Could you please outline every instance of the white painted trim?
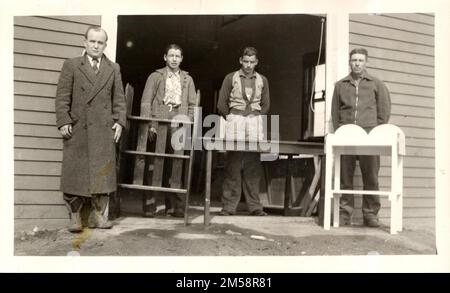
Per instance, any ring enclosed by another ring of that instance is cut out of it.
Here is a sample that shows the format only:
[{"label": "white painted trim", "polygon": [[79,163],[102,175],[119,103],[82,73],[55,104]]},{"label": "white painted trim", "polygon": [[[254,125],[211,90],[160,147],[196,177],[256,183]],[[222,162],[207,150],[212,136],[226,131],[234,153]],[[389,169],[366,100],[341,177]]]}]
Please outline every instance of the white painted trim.
[{"label": "white painted trim", "polygon": [[101,16],[101,25],[103,29],[105,29],[108,35],[107,48],[106,46],[105,52],[106,56],[112,61],[116,62],[117,40],[118,15],[116,14],[107,14]]},{"label": "white painted trim", "polygon": [[331,107],[334,88],[334,84],[348,74],[348,64],[349,42],[349,19],[348,14],[344,13],[327,13],[326,32],[326,98],[325,133],[334,132],[333,129],[331,115]]}]

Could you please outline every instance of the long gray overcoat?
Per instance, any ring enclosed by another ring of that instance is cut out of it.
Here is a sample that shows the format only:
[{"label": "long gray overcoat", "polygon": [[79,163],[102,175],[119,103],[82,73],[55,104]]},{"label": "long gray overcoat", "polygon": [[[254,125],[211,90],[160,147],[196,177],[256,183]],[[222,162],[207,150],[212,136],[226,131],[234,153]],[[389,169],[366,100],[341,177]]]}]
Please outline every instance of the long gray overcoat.
[{"label": "long gray overcoat", "polygon": [[70,59],[64,62],[58,84],[55,103],[56,113],[56,123],[58,128],[66,124],[72,123],[72,138],[64,139],[61,184],[61,190],[65,193],[90,197],[94,193],[108,193],[116,190],[116,151],[112,127],[115,122],[125,126],[126,107],[119,65],[110,61],[104,54],[102,58],[99,73],[95,74],[86,55]]}]

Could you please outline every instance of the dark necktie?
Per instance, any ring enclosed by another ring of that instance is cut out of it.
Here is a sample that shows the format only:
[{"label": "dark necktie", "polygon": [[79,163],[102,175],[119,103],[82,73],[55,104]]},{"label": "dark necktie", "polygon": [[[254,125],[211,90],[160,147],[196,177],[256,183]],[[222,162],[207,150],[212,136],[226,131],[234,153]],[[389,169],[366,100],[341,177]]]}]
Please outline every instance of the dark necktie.
[{"label": "dark necktie", "polygon": [[97,58],[93,58],[92,60],[93,66],[92,66],[95,73],[96,74],[98,73],[99,69],[98,64],[98,60]]}]

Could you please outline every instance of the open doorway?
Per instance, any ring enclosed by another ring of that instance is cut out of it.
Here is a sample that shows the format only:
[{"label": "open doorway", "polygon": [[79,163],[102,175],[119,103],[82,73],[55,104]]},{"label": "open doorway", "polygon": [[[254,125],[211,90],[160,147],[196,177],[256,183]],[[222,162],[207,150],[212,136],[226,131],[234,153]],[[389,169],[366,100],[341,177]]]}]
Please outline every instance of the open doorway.
[{"label": "open doorway", "polygon": [[[240,68],[239,57],[244,47],[251,46],[257,48],[259,56],[257,71],[266,76],[269,82],[271,107],[268,114],[279,115],[279,139],[285,141],[298,141],[310,138],[311,125],[307,124],[317,120],[312,117],[311,107],[313,84],[317,62],[325,64],[325,36],[323,16],[296,14],[276,15],[124,15],[118,17],[117,54],[117,61],[120,65],[124,84],[130,83],[135,89],[132,113],[139,116],[141,96],[148,76],[155,70],[166,66],[163,57],[165,47],[172,42],[178,44],[183,48],[184,56],[181,68],[189,72],[194,80],[196,88],[200,90],[203,116],[216,112],[217,95],[225,75]],[[200,174],[193,182],[192,190],[201,192],[203,185],[201,167],[203,162],[195,162],[194,174]],[[211,198],[220,199],[220,182],[215,189],[213,184]],[[139,214],[140,204],[138,201],[133,209]],[[197,155],[196,161],[202,157]]]},{"label": "open doorway", "polygon": [[[193,78],[197,89],[201,91],[201,103],[204,115],[216,112],[216,100],[215,93],[219,90],[224,77],[227,73],[239,69],[239,58],[242,50],[246,45],[258,48],[260,61],[257,70],[268,78],[270,91],[271,105],[269,114],[280,114],[280,140],[297,141],[307,137],[304,133],[309,120],[304,117],[310,115],[308,107],[310,85],[304,84],[313,82],[311,78],[304,78],[309,67],[316,63],[320,44],[322,16],[295,14],[287,15],[186,15],[182,16],[152,15],[118,16],[117,61],[121,66],[124,84],[129,83],[135,88],[133,113],[138,114],[142,92],[148,75],[156,69],[166,66],[163,60],[164,48],[170,43],[177,43],[184,49],[182,69],[188,71]],[[325,35],[322,35],[322,52],[325,50]],[[324,63],[324,53],[319,63]]]}]

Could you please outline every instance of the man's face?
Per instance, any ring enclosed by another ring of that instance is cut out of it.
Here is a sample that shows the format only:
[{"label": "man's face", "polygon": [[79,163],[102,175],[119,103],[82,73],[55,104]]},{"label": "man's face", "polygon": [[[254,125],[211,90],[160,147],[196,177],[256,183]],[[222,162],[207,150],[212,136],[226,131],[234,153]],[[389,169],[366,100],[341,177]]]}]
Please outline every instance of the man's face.
[{"label": "man's face", "polygon": [[91,30],[88,33],[87,38],[84,42],[86,52],[89,56],[99,58],[102,56],[104,51],[106,47],[106,35],[103,31],[99,31]]},{"label": "man's face", "polygon": [[180,65],[183,59],[183,57],[180,50],[179,49],[175,49],[171,48],[164,56],[164,60],[165,60],[167,65],[171,70],[175,71],[179,70]]},{"label": "man's face", "polygon": [[360,75],[366,68],[367,62],[366,57],[364,54],[354,53],[356,54],[351,55],[350,61],[350,65],[352,73]]},{"label": "man's face", "polygon": [[246,55],[242,57],[241,56],[240,61],[241,67],[245,74],[251,74],[254,72],[255,68],[258,63],[258,61],[255,55],[249,56]]}]

